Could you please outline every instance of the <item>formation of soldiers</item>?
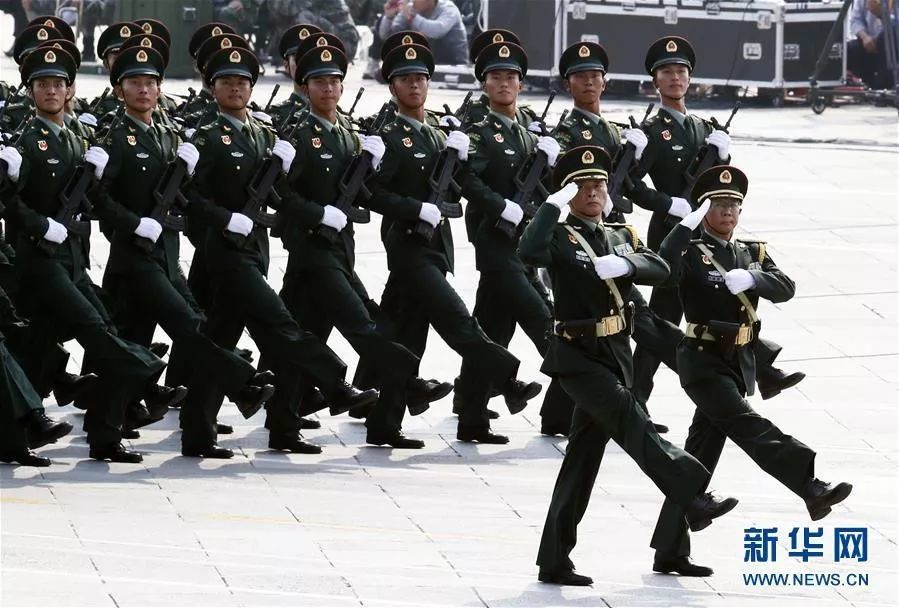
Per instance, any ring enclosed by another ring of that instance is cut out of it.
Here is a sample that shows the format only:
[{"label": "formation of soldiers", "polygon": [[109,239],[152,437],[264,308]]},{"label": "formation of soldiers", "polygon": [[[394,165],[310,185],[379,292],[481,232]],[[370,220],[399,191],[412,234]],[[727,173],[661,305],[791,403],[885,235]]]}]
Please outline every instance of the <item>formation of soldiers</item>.
[{"label": "formation of soldiers", "polygon": [[[425,36],[402,31],[384,42],[381,68],[392,96],[375,116],[357,119],[340,107],[348,61],[342,40],[308,23],[288,27],[278,45],[294,90],[286,100],[261,107],[251,100],[260,67],[244,39],[219,22],[199,27],[188,44],[203,86],[180,103],[161,92],[171,39],[164,25],[149,19],[111,25],[98,40],[97,54],[109,71],[110,88],[90,103],[75,96],[79,54],[67,25],[52,17],[38,19],[15,40],[22,87],[3,87],[0,181],[5,237],[0,243],[0,461],[31,466],[52,464],[33,451],[70,433],[72,425],[48,418],[41,403],[53,391],[57,403],[85,409],[84,426],[93,459],[135,463],[143,458],[122,443],[179,406],[183,456],[231,459],[216,437],[233,431],[216,418],[226,396],[247,419],[264,407],[271,450],[320,453],[301,433],[320,424],[308,415],[324,410],[365,420],[368,444],[418,450],[425,443],[402,433],[402,421],[452,392],[459,441],[504,444],[509,438],[492,431],[489,399],[500,394],[514,416],[542,391],[540,383],[518,379],[519,361],[507,348],[519,326],[544,358],[542,371],[551,378],[540,412],[543,435],[568,435],[568,447],[551,500],[538,557],[541,582],[590,585],[569,560],[607,442],[614,439],[666,496],[653,540],[655,571],[707,577],[713,571],[690,561],[689,531],[701,530],[738,503],[706,491],[726,439],[731,439],[766,472],[803,500],[814,521],[851,493],[850,483],[827,484],[815,477],[815,452],[754,411],[745,398],[758,386],[766,400],[803,380],[772,366],[781,347],[760,337],[759,298],[780,303],[794,296],[795,283],[776,266],[764,242],[734,238],[749,179],[731,160],[728,130],[687,112],[684,100],[696,59],[689,41],[669,35],[648,48],[645,65],[660,94],[661,108],[641,124],[619,125],[600,115],[600,100],[611,61],[602,45],[579,41],[564,52],[558,69],[574,105],[552,129],[532,109],[518,104],[528,58],[515,33],[490,29],[471,42],[471,57],[484,93],[453,112],[425,109],[434,62]],[[676,371],[696,410],[684,450],[666,442],[646,407],[659,361]],[[354,225],[370,222],[377,213],[390,276],[378,304],[355,272]],[[470,312],[445,276],[455,270],[451,220],[462,217],[480,275],[474,310]],[[419,376],[430,326],[463,358],[454,383]],[[93,227],[111,242],[101,286],[86,273]],[[289,257],[280,293],[267,282],[270,238],[281,238]],[[346,365],[326,344],[335,327],[361,357],[351,384]],[[635,204],[653,212],[646,244],[625,220]],[[74,338],[85,348],[81,373],[69,373],[63,343]],[[186,278],[177,263],[182,232],[196,249]],[[173,339],[164,384],[160,384],[168,346],[151,342],[157,325]],[[254,366],[252,352],[236,347],[245,328],[262,356]],[[647,303],[636,284],[654,286]]]}]

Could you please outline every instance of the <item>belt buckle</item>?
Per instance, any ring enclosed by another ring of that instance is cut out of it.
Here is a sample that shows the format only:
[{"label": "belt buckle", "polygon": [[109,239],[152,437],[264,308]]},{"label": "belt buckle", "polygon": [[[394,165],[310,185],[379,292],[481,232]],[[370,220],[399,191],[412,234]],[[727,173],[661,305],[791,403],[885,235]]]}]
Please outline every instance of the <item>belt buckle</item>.
[{"label": "belt buckle", "polygon": [[620,318],[617,316],[608,316],[602,318],[602,324],[604,335],[607,336],[614,335],[620,331]]},{"label": "belt buckle", "polygon": [[735,342],[739,346],[747,344],[751,341],[752,335],[752,330],[751,326],[744,325],[739,328]]}]

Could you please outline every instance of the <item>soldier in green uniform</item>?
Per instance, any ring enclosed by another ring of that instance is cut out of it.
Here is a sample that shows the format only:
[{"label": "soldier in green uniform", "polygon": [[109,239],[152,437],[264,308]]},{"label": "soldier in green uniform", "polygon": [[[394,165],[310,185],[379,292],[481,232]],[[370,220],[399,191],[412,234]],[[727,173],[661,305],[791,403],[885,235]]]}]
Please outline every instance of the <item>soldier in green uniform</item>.
[{"label": "soldier in green uniform", "polygon": [[293,88],[289,97],[285,100],[271,106],[269,113],[272,117],[272,124],[277,128],[284,126],[298,113],[304,111],[308,106],[308,102],[300,90],[300,85],[296,83],[295,78],[299,47],[312,35],[323,33],[320,27],[311,24],[301,23],[292,26],[283,33],[279,42],[279,52],[283,62],[283,69],[290,78]]},{"label": "soldier in green uniform", "polygon": [[[375,375],[380,398],[367,417],[367,441],[372,444],[404,448],[420,448],[424,443],[405,437],[400,430],[406,404],[414,415],[426,411],[429,402],[447,395],[453,387],[446,383],[430,383],[417,376],[419,358],[406,348],[388,339],[377,327],[367,306],[371,300],[355,271],[355,245],[353,221],[337,205],[342,177],[352,162],[369,163],[377,169],[385,150],[383,142],[376,134],[360,137],[344,128],[337,119],[337,106],[342,92],[347,60],[340,48],[332,46],[316,46],[300,57],[295,77],[309,101],[309,110],[292,137],[298,151],[289,176],[293,196],[284,204],[283,240],[289,255],[281,296],[294,316],[322,340],[326,340],[334,327],[343,335]],[[389,213],[404,211],[383,208],[372,199],[368,204],[376,212]]]},{"label": "soldier in green uniform", "polygon": [[[150,33],[140,32],[126,39],[121,48],[120,53],[132,47],[151,48],[157,51],[164,58],[164,66],[168,66],[170,55],[170,44],[165,37]],[[177,104],[173,98],[160,91],[159,98],[157,105],[153,110],[153,119],[170,128],[178,128],[174,120],[177,116]],[[163,28],[157,27],[154,31],[163,32]]]},{"label": "soldier in green uniform", "polygon": [[197,55],[201,46],[210,38],[227,34],[237,34],[232,27],[223,23],[213,22],[198,27],[192,34],[188,44],[188,51],[194,62],[194,68],[201,78],[202,84],[199,93],[187,100],[178,107],[178,115],[182,117],[187,127],[195,128],[199,125],[208,123],[201,118],[212,115],[214,118],[217,114],[217,106],[211,92],[207,86],[202,72],[197,64]]},{"label": "soldier in green uniform", "polygon": [[[475,64],[480,53],[489,45],[504,42],[522,46],[520,38],[513,32],[502,29],[488,29],[477,36],[470,42],[470,63]],[[490,99],[485,92],[480,97],[472,100],[469,112],[469,122],[473,124],[482,122],[490,112],[491,108]],[[538,121],[538,116],[529,105],[516,104],[514,119],[521,125],[526,128]]]},{"label": "soldier in green uniform", "polygon": [[[133,22],[118,22],[110,25],[103,31],[97,41],[96,55],[106,70],[110,72],[125,40],[131,36],[142,32],[141,28]],[[97,117],[98,125],[102,129],[107,128],[113,119],[115,111],[119,109],[120,101],[114,94],[108,94],[94,99],[90,105],[96,110],[92,113]]]},{"label": "soldier in green uniform", "polygon": [[[657,250],[673,225],[693,209],[684,196],[687,185],[685,173],[703,145],[708,144],[720,163],[729,162],[730,137],[724,130],[715,130],[711,123],[686,112],[685,97],[696,60],[694,50],[687,40],[672,35],[656,40],[647,50],[645,66],[660,94],[662,108],[647,122],[645,142],[635,138],[640,133],[631,132],[632,142],[637,147],[638,167],[631,177],[635,182],[648,173],[656,190],[647,190],[645,197],[655,208],[649,225],[647,239],[649,247]],[[758,378],[763,399],[769,398],[801,381],[805,374],[797,372],[788,375],[772,365],[781,347],[766,340],[755,341]],[[638,344],[634,354],[635,376],[635,393],[642,403],[646,403],[652,391],[654,375],[660,362],[656,355]],[[658,318],[676,325],[680,323],[682,310],[676,287],[653,288],[649,306]]]},{"label": "soldier in green uniform", "polygon": [[9,216],[16,227],[17,238],[16,249],[22,311],[38,325],[54,328],[57,340],[75,338],[85,349],[85,357],[95,361],[99,377],[98,398],[87,412],[85,422],[91,458],[127,462],[141,462],[140,454],[126,450],[120,442],[125,404],[148,391],[162,372],[164,364],[147,349],[118,338],[87,274],[87,243],[89,236],[74,232],[76,208],[64,215],[59,195],[79,167],[100,179],[109,157],[101,148],[89,147],[64,126],[64,103],[75,76],[75,61],[61,49],[43,49],[27,56],[22,66],[22,74],[35,103],[37,116],[29,121],[15,148],[9,147],[0,150],[0,158],[7,162],[9,178],[16,183],[14,195],[8,198]]},{"label": "soldier in green uniform", "polygon": [[[795,283],[773,262],[764,242],[736,239],[734,235],[748,188],[747,176],[734,166],[715,166],[700,175],[693,187],[691,199],[701,206],[678,223],[661,244],[660,255],[669,262],[672,271],[666,284],[677,285],[687,323],[686,336],[676,351],[681,385],[697,407],[684,448],[713,473],[727,438],[739,446],[760,468],[804,500],[812,520],[820,520],[851,493],[852,485],[844,482],[834,485],[815,479],[815,452],[753,410],[744,397],[753,394],[756,375],[754,341],[758,340],[761,324],[756,309],[761,298],[778,304],[794,297]],[[674,572],[689,576],[710,576],[713,569],[690,562],[690,541],[681,506],[666,499],[650,545],[656,550],[653,570],[666,573]],[[701,223],[700,238],[692,238]]]},{"label": "soldier in green uniform", "polygon": [[157,106],[166,59],[151,47],[137,46],[121,51],[110,75],[110,81],[126,108],[124,119],[105,137],[105,145],[112,159],[105,171],[96,203],[98,216],[109,225],[111,246],[103,283],[110,306],[113,320],[124,338],[149,347],[157,323],[172,339],[182,344],[197,373],[214,379],[241,409],[258,409],[275,390],[255,378],[254,368],[242,358],[215,345],[201,330],[203,318],[178,265],[180,232],[163,225],[167,215],[161,215],[154,197],[168,164],[184,162],[189,174],[195,167],[200,154],[191,143],[181,142],[175,129],[153,121],[153,113]]},{"label": "soldier in green uniform", "polygon": [[[635,284],[661,284],[668,276],[668,264],[639,241],[633,228],[625,225],[604,226],[601,216],[607,200],[607,183],[611,160],[605,151],[596,145],[571,148],[560,160],[554,175],[558,191],[548,197],[528,226],[519,243],[520,256],[525,262],[549,268],[555,297],[554,333],[541,370],[560,380],[562,387],[576,402],[567,450],[555,485],[538,553],[539,581],[565,585],[590,585],[593,579],[575,572],[569,555],[577,540],[577,526],[586,510],[607,442],[611,439],[621,447],[672,503],[683,506],[690,529],[702,529],[736,505],[736,498],[721,500],[704,493],[710,474],[693,456],[661,439],[630,390],[632,364],[629,337],[631,314],[622,297]],[[566,222],[559,223],[562,208],[571,204]]]},{"label": "soldier in green uniform", "polygon": [[[192,182],[196,189],[190,204],[197,207],[188,220],[208,222],[205,244],[211,292],[205,331],[222,348],[233,348],[245,326],[273,370],[276,394],[268,406],[269,448],[300,453],[319,453],[322,448],[302,441],[297,397],[306,386],[318,386],[325,394],[331,406],[341,412],[374,401],[377,391],[359,391],[345,382],[346,365],[322,341],[300,327],[265,279],[270,263],[268,231],[247,208],[249,182],[267,159],[280,165],[285,173],[296,154],[289,143],[278,139],[273,131],[247,114],[247,105],[259,72],[259,63],[250,51],[235,48],[218,50],[210,59],[205,71],[206,84],[214,94],[221,112],[216,121],[199,129],[195,144],[201,153]],[[197,374],[182,410],[182,455],[230,459],[234,452],[216,445],[215,419],[221,403],[221,387],[209,376]]]},{"label": "soldier in green uniform", "polygon": [[[51,26],[41,25],[32,25],[23,30],[15,39],[13,47],[13,58],[20,70],[23,62],[29,53],[42,44],[51,40],[64,39],[63,34]],[[32,98],[24,93],[16,97],[7,98],[0,121],[0,131],[11,134],[21,129],[34,114],[34,104]]]}]

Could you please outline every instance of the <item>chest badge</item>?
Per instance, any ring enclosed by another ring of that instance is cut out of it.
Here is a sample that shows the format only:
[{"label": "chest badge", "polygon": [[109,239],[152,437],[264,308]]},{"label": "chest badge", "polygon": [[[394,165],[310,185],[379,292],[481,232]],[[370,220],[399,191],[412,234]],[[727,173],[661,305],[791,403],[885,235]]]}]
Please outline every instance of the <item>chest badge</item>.
[{"label": "chest badge", "polygon": [[669,141],[672,139],[672,135],[670,131],[670,130],[665,129],[667,130],[665,130],[661,132],[661,136],[664,140]]},{"label": "chest badge", "polygon": [[221,135],[221,140],[224,145],[230,145],[231,143],[231,137],[228,135]]},{"label": "chest badge", "polygon": [[311,143],[313,147],[317,149],[321,148],[322,144],[321,139],[317,137],[313,138],[312,137]]},{"label": "chest badge", "polygon": [[38,140],[37,143],[38,148],[42,151],[46,151],[48,148],[48,144],[46,140]]},{"label": "chest badge", "polygon": [[325,160],[329,160],[333,158],[333,155],[329,153],[326,152],[321,154],[320,157],[321,158]]},{"label": "chest badge", "polygon": [[408,148],[411,148],[413,145],[412,139],[408,137],[404,137],[402,141],[403,145]]},{"label": "chest badge", "polygon": [[414,157],[419,159],[427,157],[426,156],[426,154],[419,152],[418,152],[413,155]]},{"label": "chest badge", "polygon": [[591,140],[592,138],[592,132],[588,130],[584,130],[583,129],[582,134],[583,139],[587,140]]},{"label": "chest badge", "polygon": [[504,151],[506,155],[514,156],[516,152],[510,149],[505,149]]},{"label": "chest badge", "polygon": [[149,155],[147,153],[141,152],[136,154],[136,157],[140,159],[145,159],[149,158]]},{"label": "chest badge", "polygon": [[313,127],[316,132],[322,132],[322,128],[321,125],[315,124]]},{"label": "chest badge", "polygon": [[411,132],[411,127],[407,125],[403,125],[403,130],[406,132]]},{"label": "chest badge", "polygon": [[573,235],[569,234],[568,237],[569,242],[577,246],[578,242],[577,238]]},{"label": "chest badge", "polygon": [[48,164],[54,165],[59,164],[60,161],[57,159],[55,158],[51,158],[47,160]]},{"label": "chest badge", "polygon": [[237,151],[232,151],[231,154],[232,157],[239,158],[243,157],[245,155],[241,152]]},{"label": "chest badge", "polygon": [[710,259],[707,255],[703,254],[701,257],[702,262],[707,265],[711,265],[712,263]]},{"label": "chest badge", "polygon": [[502,134],[500,133],[496,133],[494,136],[495,141],[499,143],[503,143],[504,142],[504,138]]},{"label": "chest badge", "polygon": [[672,145],[671,149],[674,151],[680,151],[684,149],[684,147],[683,146],[678,144],[679,145]]}]

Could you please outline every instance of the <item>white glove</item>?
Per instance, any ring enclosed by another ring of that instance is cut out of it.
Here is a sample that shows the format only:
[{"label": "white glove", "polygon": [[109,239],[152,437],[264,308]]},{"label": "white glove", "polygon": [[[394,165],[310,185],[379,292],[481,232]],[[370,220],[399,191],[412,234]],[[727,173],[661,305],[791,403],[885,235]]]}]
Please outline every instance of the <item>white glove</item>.
[{"label": "white glove", "polygon": [[603,217],[607,217],[611,214],[614,209],[614,202],[607,192],[606,197],[606,202],[603,209],[602,214],[603,212]]},{"label": "white glove", "polygon": [[372,167],[376,172],[380,166],[381,161],[385,152],[385,146],[380,136],[374,135],[362,136],[362,150],[368,152],[372,155]]},{"label": "white glove", "polygon": [[708,198],[697,210],[693,211],[681,220],[680,225],[684,226],[690,229],[691,231],[696,230],[709,210],[712,201]]},{"label": "white glove", "polygon": [[561,149],[559,144],[554,138],[547,136],[538,137],[537,149],[543,151],[548,156],[548,164],[550,167],[554,167],[558,158]]},{"label": "white glove", "polygon": [[445,115],[440,118],[439,122],[440,126],[449,127],[453,129],[457,129],[461,125],[461,121],[453,115]]},{"label": "white glove", "polygon": [[630,274],[630,265],[624,258],[613,254],[607,254],[596,259],[594,263],[595,272],[602,279],[612,279]]},{"label": "white glove", "polygon": [[648,139],[645,133],[640,128],[631,128],[623,130],[623,133],[625,140],[635,146],[635,158],[639,161],[648,143]]},{"label": "white glove", "polygon": [[6,101],[4,100],[0,100],[0,108],[4,107],[6,105]]},{"label": "white glove", "polygon": [[578,192],[579,188],[577,184],[573,182],[570,182],[560,190],[548,196],[545,202],[555,206],[561,210],[565,206],[575,197]]},{"label": "white glove", "polygon": [[527,130],[538,135],[542,135],[544,131],[544,124],[536,120],[529,123],[527,127]]},{"label": "white glove", "polygon": [[711,133],[706,140],[707,143],[716,147],[718,151],[719,160],[726,160],[729,156],[729,150],[731,139],[728,133],[722,130],[716,130]]},{"label": "white glove", "polygon": [[252,117],[265,123],[268,125],[272,125],[272,117],[268,114],[264,112],[260,111],[252,111],[251,114]]},{"label": "white glove", "polygon": [[456,150],[461,161],[466,161],[468,157],[468,151],[470,144],[470,139],[468,135],[461,131],[456,130],[449,133],[445,143],[446,147]]},{"label": "white glove", "polygon": [[200,156],[198,149],[191,143],[187,142],[183,142],[178,145],[177,154],[178,158],[184,161],[187,167],[188,174],[193,175]]},{"label": "white glove", "polygon": [[321,224],[329,227],[339,232],[345,228],[347,224],[347,216],[339,209],[331,205],[326,205],[324,208],[324,213],[321,222]]},{"label": "white glove", "polygon": [[289,172],[296,153],[294,146],[285,140],[277,139],[272,150],[272,154],[282,160],[282,168],[285,174]]},{"label": "white glove", "polygon": [[668,214],[675,216],[679,218],[684,218],[694,210],[686,199],[679,197],[671,197],[671,205],[668,211]]},{"label": "white glove", "polygon": [[192,128],[185,129],[183,134],[185,139],[191,139],[196,132],[196,129]]},{"label": "white glove", "polygon": [[432,203],[422,202],[418,218],[434,227],[440,222],[442,215],[438,207]]},{"label": "white glove", "polygon": [[103,148],[96,146],[92,146],[84,153],[84,161],[91,164],[95,167],[94,173],[97,179],[101,179],[104,170],[109,160],[109,155]]},{"label": "white glove", "polygon": [[524,213],[522,208],[516,203],[508,199],[505,199],[505,208],[501,214],[501,218],[512,223],[516,226],[522,221]]},{"label": "white glove", "polygon": [[240,213],[231,213],[231,217],[225,230],[247,237],[253,228],[253,223],[250,218]]},{"label": "white glove", "polygon": [[735,269],[727,272],[724,277],[726,286],[731,293],[735,295],[752,288],[756,287],[756,281],[752,274],[747,270],[743,269]]},{"label": "white glove", "polygon": [[155,243],[162,233],[163,228],[159,222],[149,217],[141,217],[138,226],[133,233],[136,235],[148,239]]},{"label": "white glove", "polygon": [[78,116],[78,121],[83,124],[92,127],[96,127],[98,123],[96,118],[93,114],[85,112]]},{"label": "white glove", "polygon": [[7,167],[7,174],[12,182],[17,182],[22,162],[22,157],[16,147],[12,146],[6,146],[1,148],[0,149],[0,159],[6,163]]},{"label": "white glove", "polygon": [[67,238],[68,232],[65,226],[51,218],[47,218],[48,222],[48,228],[43,237],[45,239],[56,244],[60,244]]}]

